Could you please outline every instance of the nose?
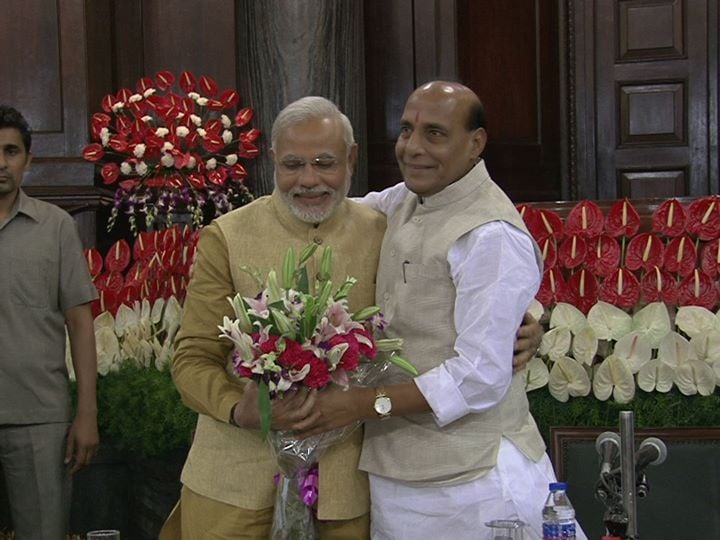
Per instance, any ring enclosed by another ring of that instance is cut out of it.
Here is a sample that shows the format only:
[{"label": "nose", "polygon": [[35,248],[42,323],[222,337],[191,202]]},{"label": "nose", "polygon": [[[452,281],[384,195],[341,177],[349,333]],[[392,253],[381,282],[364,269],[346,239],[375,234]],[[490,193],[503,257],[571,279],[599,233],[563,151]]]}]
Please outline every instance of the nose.
[{"label": "nose", "polygon": [[306,187],[312,187],[316,186],[320,184],[320,179],[317,170],[313,167],[311,163],[305,163],[303,167],[299,172],[299,176],[298,180],[301,186]]},{"label": "nose", "polygon": [[411,155],[416,155],[423,152],[422,139],[421,141],[422,134],[417,130],[413,130],[404,140],[404,147],[405,151]]}]

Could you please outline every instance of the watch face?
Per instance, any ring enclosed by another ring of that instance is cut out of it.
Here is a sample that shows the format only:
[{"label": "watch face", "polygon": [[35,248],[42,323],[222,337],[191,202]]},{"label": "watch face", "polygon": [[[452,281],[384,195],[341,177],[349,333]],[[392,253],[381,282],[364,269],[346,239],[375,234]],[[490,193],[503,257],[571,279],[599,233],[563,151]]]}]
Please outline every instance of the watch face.
[{"label": "watch face", "polygon": [[379,397],[375,400],[374,408],[377,413],[381,415],[386,415],[390,413],[392,408],[391,399],[385,396]]}]

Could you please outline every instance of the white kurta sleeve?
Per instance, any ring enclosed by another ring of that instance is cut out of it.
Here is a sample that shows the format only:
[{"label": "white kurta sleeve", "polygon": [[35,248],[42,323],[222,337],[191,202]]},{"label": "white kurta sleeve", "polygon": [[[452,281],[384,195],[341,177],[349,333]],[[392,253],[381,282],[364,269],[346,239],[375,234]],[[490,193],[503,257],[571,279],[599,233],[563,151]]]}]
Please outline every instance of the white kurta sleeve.
[{"label": "white kurta sleeve", "polygon": [[477,228],[460,238],[450,249],[448,259],[456,292],[454,315],[457,337],[454,348],[457,356],[447,359],[439,366],[416,378],[415,382],[433,410],[438,425],[443,426],[468,414],[486,411],[501,402],[509,388],[512,376],[512,361],[515,338],[524,314],[538,289],[541,276],[537,265],[532,241],[528,236],[506,222],[496,221]]},{"label": "white kurta sleeve", "polygon": [[409,192],[403,181],[380,192],[371,192],[362,197],[357,197],[353,198],[354,201],[368,206],[387,216],[391,215],[405,198]]}]

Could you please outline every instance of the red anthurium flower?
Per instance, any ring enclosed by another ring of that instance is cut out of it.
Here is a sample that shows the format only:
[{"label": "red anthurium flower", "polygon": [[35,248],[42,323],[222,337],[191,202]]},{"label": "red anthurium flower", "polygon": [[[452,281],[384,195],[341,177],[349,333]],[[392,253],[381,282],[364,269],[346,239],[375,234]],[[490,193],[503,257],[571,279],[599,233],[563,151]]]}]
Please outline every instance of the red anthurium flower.
[{"label": "red anthurium flower", "polygon": [[695,269],[691,274],[686,277],[680,285],[678,293],[678,302],[680,306],[700,306],[713,311],[718,302],[718,291],[714,281],[710,277],[699,270]]},{"label": "red anthurium flower", "polygon": [[115,183],[118,179],[120,175],[120,169],[117,163],[107,163],[102,167],[101,171],[101,175],[104,184],[109,185]]},{"label": "red anthurium flower", "polygon": [[611,207],[605,220],[605,230],[608,235],[614,237],[621,237],[619,236],[632,237],[638,232],[640,225],[640,219],[639,214],[627,198],[618,201]]},{"label": "red anthurium flower", "polygon": [[125,275],[125,285],[127,286],[132,284],[138,287],[144,282],[147,277],[147,274],[144,261],[136,261],[128,270]]},{"label": "red anthurium flower", "polygon": [[602,233],[604,222],[604,217],[601,210],[597,204],[592,201],[585,200],[578,203],[570,212],[566,220],[565,227],[566,234],[571,235],[577,235],[585,237],[592,237],[597,236]]},{"label": "red anthurium flower", "polygon": [[175,77],[173,73],[169,71],[166,70],[158,72],[155,76],[155,82],[158,88],[164,91],[170,88],[175,82]]},{"label": "red anthurium flower", "polygon": [[532,217],[536,210],[531,206],[526,204],[516,204],[516,209],[526,224],[530,221]]},{"label": "red anthurium flower", "polygon": [[187,93],[194,91],[196,87],[197,82],[195,76],[189,71],[183,71],[180,76],[179,84],[182,90]]},{"label": "red anthurium flower", "polygon": [[619,267],[615,272],[604,281],[599,294],[599,299],[624,309],[630,309],[639,301],[641,291],[639,281],[633,272]]},{"label": "red anthurium flower", "polygon": [[130,111],[131,110],[136,117],[140,117],[144,116],[148,109],[147,103],[143,100],[135,101],[128,104],[127,107]]},{"label": "red anthurium flower", "polygon": [[561,272],[556,268],[545,270],[543,277],[538,293],[536,295],[537,300],[546,308],[560,301],[564,301],[566,284]]},{"label": "red anthurium flower", "polygon": [[138,184],[139,186],[139,180],[128,179],[118,183],[118,184],[121,188],[127,192],[129,192],[133,190]]},{"label": "red anthurium flower", "polygon": [[205,123],[204,127],[206,131],[211,133],[218,134],[222,133],[224,127],[221,120],[219,118],[215,118]]},{"label": "red anthurium flower", "polygon": [[121,88],[116,95],[117,101],[123,102],[127,106],[130,98],[133,94],[133,92],[128,88]]},{"label": "red anthurium flower", "polygon": [[655,266],[646,272],[641,281],[641,291],[642,297],[645,303],[649,303],[662,301],[669,305],[674,305],[677,303],[678,289],[678,283],[670,273],[657,266]]},{"label": "red anthurium flower", "polygon": [[552,211],[542,209],[538,209],[528,216],[527,226],[533,237],[537,242],[550,236],[554,238],[559,242],[564,236],[564,228],[562,220],[558,214]]},{"label": "red anthurium flower", "polygon": [[236,180],[242,180],[248,176],[247,171],[243,165],[239,163],[237,163],[230,168],[229,173],[230,177]]},{"label": "red anthurium flower", "polygon": [[259,155],[259,150],[253,143],[247,142],[249,143],[241,143],[239,147],[238,156],[248,159],[253,159]]},{"label": "red anthurium flower", "polygon": [[227,179],[228,174],[226,168],[217,168],[207,173],[207,177],[209,181],[216,185],[220,186],[224,185]]},{"label": "red anthurium flower", "polygon": [[156,233],[154,232],[149,232],[141,231],[135,239],[133,247],[133,255],[136,261],[148,261],[156,251],[155,241]]},{"label": "red anthurium flower", "polygon": [[118,297],[119,303],[132,307],[136,301],[141,301],[140,292],[140,287],[136,284],[127,284],[127,282],[119,293]]},{"label": "red anthurium flower", "polygon": [[[157,111],[166,110],[173,107],[169,100],[164,96],[156,94],[152,94],[145,98],[145,102],[153,109]],[[175,118],[172,116],[171,120]]]},{"label": "red anthurium flower", "polygon": [[188,175],[188,179],[192,186],[196,189],[203,189],[207,187],[204,175],[196,172]]},{"label": "red anthurium flower", "polygon": [[101,144],[97,143],[91,143],[84,148],[83,153],[83,158],[88,161],[95,162],[99,161],[103,157],[105,153],[103,148]]},{"label": "red anthurium flower", "polygon": [[199,84],[200,90],[203,95],[207,97],[213,97],[217,94],[218,90],[218,86],[215,80],[208,76],[204,75],[199,79]]},{"label": "red anthurium flower", "polygon": [[203,148],[210,152],[219,152],[226,146],[225,143],[220,135],[213,133],[207,133],[203,141]]},{"label": "red anthurium flower", "polygon": [[641,268],[646,271],[654,266],[663,266],[664,247],[662,241],[654,235],[647,233],[641,233],[630,240],[627,247],[625,265],[628,269],[635,271]]},{"label": "red anthurium flower", "polygon": [[564,294],[564,301],[572,304],[585,314],[598,302],[598,284],[594,275],[590,272],[583,269],[574,274],[568,281]]},{"label": "red anthurium flower", "polygon": [[224,104],[225,108],[234,108],[239,104],[240,100],[240,94],[235,90],[229,89],[224,91],[223,91],[219,97],[219,100]]},{"label": "red anthurium flower", "polygon": [[690,237],[683,235],[672,240],[666,249],[664,259],[664,268],[670,272],[674,272],[683,277],[688,276],[696,268],[697,260],[697,252],[694,244]]},{"label": "red anthurium flower", "polygon": [[551,237],[548,237],[539,243],[540,250],[542,254],[543,260],[543,265],[545,270],[551,269],[556,265],[558,256],[557,252],[557,248],[555,239]]},{"label": "red anthurium flower", "polygon": [[569,236],[563,241],[558,250],[558,258],[562,266],[570,269],[575,268],[585,262],[587,255],[587,243],[584,237],[576,235]]},{"label": "red anthurium flower", "polygon": [[127,152],[128,148],[128,143],[126,137],[123,135],[114,135],[109,138],[108,145],[114,151],[119,153],[123,153]]},{"label": "red anthurium flower", "polygon": [[261,131],[257,128],[253,128],[247,131],[239,133],[239,140],[244,143],[252,143],[256,141],[261,135]]},{"label": "red anthurium flower", "polygon": [[103,97],[101,101],[101,108],[107,113],[112,113],[112,107],[117,101],[115,95],[109,94]]},{"label": "red anthurium flower", "polygon": [[86,261],[88,265],[89,272],[93,280],[102,272],[103,266],[103,260],[102,256],[99,251],[95,248],[84,249],[84,254]]},{"label": "red anthurium flower", "polygon": [[676,237],[681,235],[685,231],[686,219],[686,211],[682,204],[676,199],[670,199],[663,202],[655,211],[652,218],[652,231],[670,237]]},{"label": "red anthurium flower", "polygon": [[102,128],[106,128],[110,126],[111,121],[111,117],[109,115],[102,113],[94,113],[91,119],[91,128],[92,134],[95,139],[99,139]]},{"label": "red anthurium flower", "polygon": [[139,94],[142,94],[149,89],[154,88],[154,82],[151,78],[143,77],[137,81],[136,89]]},{"label": "red anthurium flower", "polygon": [[209,99],[206,104],[206,106],[209,110],[216,111],[221,111],[225,108],[225,104],[221,101],[218,99]]},{"label": "red anthurium flower", "polygon": [[254,113],[253,109],[249,107],[244,108],[239,110],[235,117],[235,123],[238,127],[242,127],[248,124],[252,120]]},{"label": "red anthurium flower", "polygon": [[616,239],[606,235],[601,235],[588,241],[588,246],[587,255],[585,263],[587,269],[598,276],[606,277],[613,273],[619,267],[621,253],[620,247]]},{"label": "red anthurium flower", "polygon": [[687,231],[691,234],[695,235],[701,240],[708,241],[720,237],[720,197],[714,195],[709,197],[704,197],[691,203],[688,212]]},{"label": "red anthurium flower", "polygon": [[98,277],[95,283],[98,290],[104,290],[111,291],[118,294],[124,285],[124,279],[121,272],[111,271],[106,271]]},{"label": "red anthurium flower", "polygon": [[126,116],[118,116],[115,123],[117,132],[123,135],[126,135],[132,132],[133,126],[133,121],[130,117]]},{"label": "red anthurium flower", "polygon": [[118,302],[116,293],[106,289],[98,287],[98,299],[91,304],[91,309],[94,317],[96,317],[106,310],[115,316],[118,306]]},{"label": "red anthurium flower", "polygon": [[106,255],[105,260],[105,267],[112,272],[123,272],[127,267],[131,258],[131,250],[129,245],[124,239],[120,239],[112,246]]},{"label": "red anthurium flower", "polygon": [[703,246],[701,254],[701,268],[706,274],[713,278],[717,278],[720,273],[720,240],[716,239]]}]

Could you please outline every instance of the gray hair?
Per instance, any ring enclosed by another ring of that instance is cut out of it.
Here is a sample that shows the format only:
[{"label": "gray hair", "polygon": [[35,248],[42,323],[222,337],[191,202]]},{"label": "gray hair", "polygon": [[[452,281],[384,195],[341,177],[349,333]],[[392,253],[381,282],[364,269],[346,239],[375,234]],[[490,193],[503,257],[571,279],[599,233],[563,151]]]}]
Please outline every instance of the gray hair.
[{"label": "gray hair", "polygon": [[343,138],[349,152],[350,147],[355,143],[352,125],[346,115],[342,113],[334,103],[324,97],[314,96],[308,96],[297,100],[285,107],[278,115],[273,124],[271,134],[271,146],[273,150],[276,148],[277,141],[280,136],[287,128],[308,120],[332,117],[339,118],[343,132]]}]

